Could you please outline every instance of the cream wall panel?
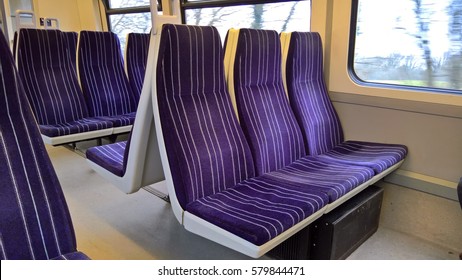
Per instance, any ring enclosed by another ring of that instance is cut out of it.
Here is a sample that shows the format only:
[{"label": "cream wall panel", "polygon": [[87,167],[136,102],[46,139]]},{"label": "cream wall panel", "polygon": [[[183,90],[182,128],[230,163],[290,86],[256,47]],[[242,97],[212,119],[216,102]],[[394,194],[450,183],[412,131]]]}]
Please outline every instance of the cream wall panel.
[{"label": "cream wall panel", "polygon": [[42,17],[57,18],[60,23],[60,29],[64,31],[78,31],[81,29],[81,25],[79,9],[77,2],[83,0],[34,0],[35,4],[36,10],[35,9],[37,19]]},{"label": "cream wall panel", "polygon": [[79,10],[81,26],[81,30],[89,30],[102,31],[102,25],[100,13],[100,8],[98,0],[78,0],[77,2]]},{"label": "cream wall panel", "polygon": [[335,102],[335,106],[342,122],[346,138],[351,139],[406,144],[409,149],[409,154],[401,169],[407,170],[418,173],[454,182],[458,182],[462,174],[462,119],[458,118],[426,114],[392,109],[345,103]]},{"label": "cream wall panel", "polygon": [[409,155],[401,169],[457,183],[462,175],[462,95],[455,95],[384,88],[375,88],[367,86],[360,86],[353,82],[349,75],[347,66],[349,43],[351,0],[334,1],[330,0],[312,0],[313,9],[312,22],[312,30],[319,32],[323,35],[325,62],[325,77],[328,83],[328,89],[340,116],[347,139],[353,139],[406,144],[409,148]]}]

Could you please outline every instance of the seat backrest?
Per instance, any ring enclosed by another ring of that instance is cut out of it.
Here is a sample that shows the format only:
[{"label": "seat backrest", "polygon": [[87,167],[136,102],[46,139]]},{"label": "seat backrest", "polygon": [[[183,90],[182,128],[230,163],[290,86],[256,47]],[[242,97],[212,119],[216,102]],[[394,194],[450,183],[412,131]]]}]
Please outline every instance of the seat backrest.
[{"label": "seat backrest", "polygon": [[76,73],[72,65],[68,52],[67,43],[61,31],[57,30],[21,29],[19,34],[18,45],[18,70],[25,87],[26,94],[30,103],[38,123],[43,125],[64,123],[88,117],[88,111],[80,88],[77,80]]},{"label": "seat backrest", "polygon": [[49,259],[75,251],[76,247],[75,237],[68,209],[58,180],[43,143],[35,120],[24,92],[23,86],[17,73],[9,47],[3,34],[0,30],[0,163],[0,259]]},{"label": "seat backrest", "polygon": [[76,66],[77,62],[76,61],[77,53],[78,33],[76,32],[70,31],[68,32],[63,32],[63,34],[65,41],[67,45],[68,53],[70,57],[70,61],[74,71],[76,72],[77,70]]},{"label": "seat backrest", "polygon": [[157,71],[157,91],[158,105],[164,141],[175,191],[177,199],[183,208],[189,203],[203,197],[216,193],[231,187],[241,181],[254,175],[253,163],[250,151],[232,108],[224,77],[223,55],[219,33],[214,27],[208,26],[201,27],[194,26],[165,24],[162,29]]},{"label": "seat backrest", "polygon": [[136,111],[138,99],[130,87],[123,65],[123,59],[120,47],[120,43],[117,35],[111,32],[81,31],[79,37],[79,41],[77,54],[78,58],[78,71],[81,85],[89,111],[91,116],[110,116],[126,114]]},{"label": "seat backrest", "polygon": [[[239,29],[234,61],[231,61],[233,68],[228,74],[233,76],[234,83],[227,85],[233,87],[239,116],[240,123],[249,142],[255,162],[256,170],[258,175],[273,171],[281,168],[305,155],[304,145],[301,132],[288,102],[283,86],[281,70],[281,53],[279,37],[277,32],[268,30]],[[227,49],[234,49],[229,45]]]},{"label": "seat backrest", "polygon": [[[318,33],[302,32],[291,32],[289,41],[285,68],[286,70],[286,81],[289,100],[304,135],[309,154],[314,155],[322,154],[330,150],[340,143],[344,140],[342,128],[337,114],[329,97],[325,83],[323,73],[323,52],[321,38]],[[280,36],[288,36],[286,33]]]},{"label": "seat backrest", "polygon": [[149,46],[150,34],[138,33],[129,33],[127,36],[127,40],[125,60],[125,67],[129,82],[133,90],[137,96],[141,95],[146,68]]}]

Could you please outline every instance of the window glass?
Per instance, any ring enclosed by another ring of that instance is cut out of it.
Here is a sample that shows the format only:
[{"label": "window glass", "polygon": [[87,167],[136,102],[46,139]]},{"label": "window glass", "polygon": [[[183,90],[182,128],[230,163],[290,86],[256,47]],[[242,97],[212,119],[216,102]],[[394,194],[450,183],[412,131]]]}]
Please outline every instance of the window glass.
[{"label": "window glass", "polygon": [[109,0],[109,5],[110,9],[121,8],[137,7],[142,6],[146,6],[150,5],[150,1],[148,0]]},{"label": "window glass", "polygon": [[126,50],[125,49],[126,39],[127,34],[132,32],[139,33],[149,33],[151,29],[151,14],[150,12],[138,13],[122,14],[110,15],[109,17],[111,29],[112,32],[116,33],[119,38],[121,45],[122,51]]},{"label": "window glass", "polygon": [[[229,28],[246,28],[269,29],[275,30],[279,32],[286,31],[310,31],[310,20],[311,10],[310,1],[293,1],[291,2],[286,2],[250,5],[246,5],[219,7],[188,9],[185,12],[186,23],[194,25],[211,25],[216,26],[220,34],[223,41]],[[189,2],[198,2],[194,1],[189,0]]]},{"label": "window glass", "polygon": [[353,66],[354,72],[358,78],[364,81],[400,85],[458,90],[462,90],[462,0],[390,0],[386,1],[358,0]]}]

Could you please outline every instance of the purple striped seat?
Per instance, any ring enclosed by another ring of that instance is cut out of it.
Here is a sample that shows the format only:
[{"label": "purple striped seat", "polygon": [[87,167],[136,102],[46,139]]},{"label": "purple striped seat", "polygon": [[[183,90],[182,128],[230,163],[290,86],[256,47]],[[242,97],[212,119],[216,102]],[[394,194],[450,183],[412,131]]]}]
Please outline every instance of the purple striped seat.
[{"label": "purple striped seat", "polygon": [[97,118],[102,120],[111,122],[112,123],[114,127],[120,127],[132,125],[134,123],[136,115],[136,112],[133,112],[125,114],[112,116],[101,116],[97,117]]},{"label": "purple striped seat", "polygon": [[310,191],[306,188],[295,185],[282,185],[278,182],[274,182],[263,177],[256,177],[244,181],[229,189],[199,199],[191,203],[186,207],[187,211],[200,217],[258,246],[262,245],[307,218],[328,203],[326,195],[320,192]]},{"label": "purple striped seat", "polygon": [[281,54],[278,34],[274,31],[246,29],[239,29],[235,60],[231,62],[233,65],[234,84],[229,86],[233,86],[234,90],[240,123],[250,145],[258,176],[284,167],[305,155],[305,150],[301,132],[285,96],[280,66]]},{"label": "purple striped seat", "polygon": [[68,53],[70,57],[70,61],[72,65],[72,67],[75,72],[77,71],[77,66],[76,68],[77,63],[76,59],[77,55],[77,53],[78,33],[76,32],[70,31],[68,32],[64,32],[62,33],[64,37],[68,49]]},{"label": "purple striped seat", "polygon": [[[24,83],[25,91],[42,133],[47,136],[52,137],[103,130],[112,128],[112,123],[110,122],[90,117],[77,81],[76,72],[72,65],[64,36],[60,30],[21,29],[18,42],[18,67],[20,76]],[[105,135],[111,134],[110,130]]]},{"label": "purple striped seat", "polygon": [[52,259],[56,258],[67,259],[89,259],[83,253],[77,252],[75,234],[73,229],[70,215],[59,182],[47,153],[25,94],[24,88],[14,65],[13,59],[6,40],[0,30],[0,106],[0,178],[0,259]]},{"label": "purple striped seat", "polygon": [[92,161],[101,166],[107,170],[120,177],[124,175],[126,168],[128,154],[127,141],[123,141],[116,143],[93,147],[87,150],[86,155],[87,159]]},{"label": "purple striped seat", "polygon": [[312,155],[319,155],[329,161],[334,161],[344,163],[370,167],[377,173],[381,172],[406,158],[407,150],[405,145],[374,143],[355,141],[344,141],[343,131],[337,114],[329,98],[323,75],[322,41],[318,33],[300,32],[291,32],[286,67],[286,76],[288,95],[297,120],[301,127],[308,151]]},{"label": "purple striped seat", "polygon": [[287,185],[274,185],[261,178],[250,178],[254,176],[254,170],[252,158],[248,145],[236,119],[226,87],[224,76],[223,56],[221,42],[217,30],[210,26],[205,27],[164,24],[162,31],[157,72],[157,94],[160,119],[176,197],[182,209],[207,222],[217,226],[255,245],[259,246],[269,241],[323,208],[328,201],[327,195],[318,191]]},{"label": "purple striped seat", "polygon": [[305,150],[301,132],[288,102],[284,89],[281,72],[281,54],[279,36],[275,31],[244,29],[239,30],[235,57],[233,70],[234,80],[234,90],[240,123],[249,142],[255,162],[258,175],[264,178],[270,178],[275,184],[294,185],[302,185],[307,188],[323,192],[329,196],[329,203],[333,202],[352,190],[366,182],[373,177],[374,173],[371,169],[365,167],[351,166],[325,161],[317,157],[305,156]]},{"label": "purple striped seat", "polygon": [[[110,120],[106,120],[97,118],[85,118],[77,120],[66,122],[67,123],[51,124],[43,124],[39,125],[41,133],[50,137],[55,137],[68,135],[100,130],[111,128],[113,124]],[[106,134],[109,135],[110,133]]]},{"label": "purple striped seat", "polygon": [[126,70],[129,82],[132,88],[136,95],[140,96],[143,85],[146,68],[149,46],[150,34],[138,33],[129,33],[127,38],[126,53],[125,61],[126,65]]},{"label": "purple striped seat", "polygon": [[374,173],[372,169],[363,167],[338,163],[320,161],[318,157],[305,156],[283,168],[260,176],[271,181],[275,184],[279,184],[303,187],[322,192],[328,195],[330,203],[334,202],[352,190],[361,185],[373,177]]},{"label": "purple striped seat", "polygon": [[114,127],[132,125],[134,118],[126,117],[131,113],[136,112],[138,98],[130,86],[123,67],[123,60],[120,48],[120,43],[118,38],[114,33],[110,32],[80,31],[78,50],[78,70],[83,93],[91,116],[98,117],[112,117]]},{"label": "purple striped seat", "polygon": [[81,252],[72,252],[70,253],[66,253],[68,254],[61,255],[52,259],[53,260],[89,260],[88,256]]}]

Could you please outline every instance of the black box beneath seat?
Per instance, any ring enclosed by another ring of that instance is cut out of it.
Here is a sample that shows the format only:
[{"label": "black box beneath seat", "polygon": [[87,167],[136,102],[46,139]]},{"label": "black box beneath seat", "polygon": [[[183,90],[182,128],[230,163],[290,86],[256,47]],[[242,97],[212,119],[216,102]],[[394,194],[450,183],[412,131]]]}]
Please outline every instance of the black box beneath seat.
[{"label": "black box beneath seat", "polygon": [[370,186],[329,213],[324,215],[314,222],[309,226],[279,245],[269,252],[269,256],[279,259],[344,259],[347,257],[376,231],[378,227],[383,197],[383,189],[377,186]]},{"label": "black box beneath seat", "polygon": [[379,223],[381,208],[383,197],[383,189],[377,186],[370,186],[335,209],[331,212],[323,216],[310,225],[310,259],[345,259],[377,230]]}]

